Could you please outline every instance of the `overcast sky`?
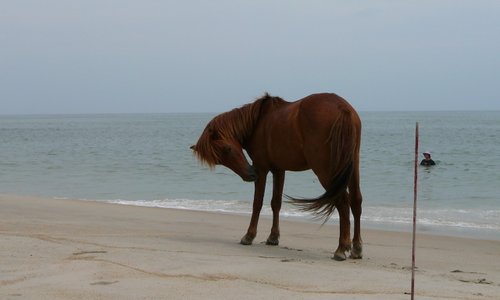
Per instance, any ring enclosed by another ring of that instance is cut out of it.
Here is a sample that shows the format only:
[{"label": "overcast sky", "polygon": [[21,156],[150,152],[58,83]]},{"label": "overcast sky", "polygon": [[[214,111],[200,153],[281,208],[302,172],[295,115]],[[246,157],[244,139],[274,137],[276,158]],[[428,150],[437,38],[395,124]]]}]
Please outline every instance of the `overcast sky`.
[{"label": "overcast sky", "polygon": [[318,92],[334,92],[346,98],[360,111],[386,110],[500,110],[500,1],[469,0],[429,1],[281,1],[263,0],[191,1],[63,0],[57,1],[18,0],[0,2],[0,114],[79,113],[206,112],[222,112],[254,100],[266,91],[290,101]]}]

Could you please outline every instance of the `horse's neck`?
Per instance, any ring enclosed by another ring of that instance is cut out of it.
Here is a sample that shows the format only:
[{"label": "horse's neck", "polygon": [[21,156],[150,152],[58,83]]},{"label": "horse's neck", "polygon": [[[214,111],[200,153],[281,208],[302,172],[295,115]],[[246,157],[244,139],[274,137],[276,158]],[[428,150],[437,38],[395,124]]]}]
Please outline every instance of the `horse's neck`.
[{"label": "horse's neck", "polygon": [[269,114],[289,103],[278,97],[269,97],[265,98],[259,99],[254,102],[228,112],[227,111],[228,116],[231,120],[234,138],[238,140],[243,145],[246,141],[246,140],[252,136],[254,130],[259,122]]}]

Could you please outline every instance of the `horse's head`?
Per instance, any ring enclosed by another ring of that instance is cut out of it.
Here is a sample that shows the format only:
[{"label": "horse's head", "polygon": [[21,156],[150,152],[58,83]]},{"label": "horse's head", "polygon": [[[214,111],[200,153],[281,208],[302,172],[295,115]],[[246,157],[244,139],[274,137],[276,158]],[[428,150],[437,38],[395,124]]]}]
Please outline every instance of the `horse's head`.
[{"label": "horse's head", "polygon": [[216,165],[222,165],[230,169],[238,175],[245,181],[251,182],[257,180],[257,175],[255,169],[250,165],[243,152],[241,143],[234,138],[228,137],[222,134],[219,129],[215,127],[212,123],[209,123],[200,137],[196,145],[191,146],[191,148],[201,162],[212,168]]}]

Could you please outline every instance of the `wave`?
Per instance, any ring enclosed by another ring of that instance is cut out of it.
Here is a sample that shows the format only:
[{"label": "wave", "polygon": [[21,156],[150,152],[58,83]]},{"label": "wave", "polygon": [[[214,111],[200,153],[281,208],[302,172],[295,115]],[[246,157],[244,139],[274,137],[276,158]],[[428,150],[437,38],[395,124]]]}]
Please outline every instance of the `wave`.
[{"label": "wave", "polygon": [[[500,210],[496,209],[420,209],[417,213],[417,221],[418,225],[426,227],[436,227],[446,231],[446,228],[482,230],[491,230],[495,231],[500,230]],[[247,215],[251,215],[251,203],[246,201],[210,200],[176,199],[152,200],[127,200],[117,199],[115,200],[100,200],[109,203],[149,207],[167,208],[202,211],[227,213]],[[413,216],[412,208],[408,207],[366,206],[363,209],[362,221],[370,224],[391,226],[393,225],[405,227],[412,224]],[[313,217],[310,213],[302,212],[292,205],[284,202],[281,215],[286,218],[295,218],[312,221]],[[265,216],[272,216],[272,211],[269,205],[264,205],[261,214]],[[338,216],[334,214],[329,222],[334,223],[338,221]]]}]

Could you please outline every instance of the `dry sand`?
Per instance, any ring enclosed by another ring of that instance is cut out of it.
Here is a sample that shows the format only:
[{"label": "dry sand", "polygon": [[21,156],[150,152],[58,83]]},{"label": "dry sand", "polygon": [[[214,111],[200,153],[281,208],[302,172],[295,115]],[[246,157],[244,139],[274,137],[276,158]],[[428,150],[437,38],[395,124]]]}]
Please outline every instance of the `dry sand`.
[{"label": "dry sand", "polygon": [[[0,196],[0,299],[259,299],[410,299],[411,234],[405,233],[364,230],[364,259],[338,262],[330,258],[337,244],[338,230],[336,226],[287,221],[282,221],[280,246],[267,246],[263,244],[270,230],[270,219],[262,219],[254,246],[243,246],[238,243],[248,224],[250,217],[211,213],[116,205],[92,202],[11,196]],[[500,299],[500,241],[478,240],[420,234],[417,239],[416,299]]]}]

